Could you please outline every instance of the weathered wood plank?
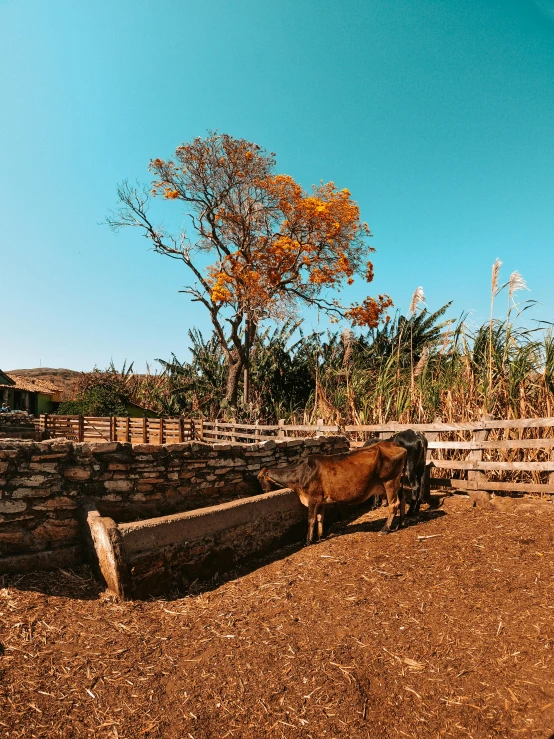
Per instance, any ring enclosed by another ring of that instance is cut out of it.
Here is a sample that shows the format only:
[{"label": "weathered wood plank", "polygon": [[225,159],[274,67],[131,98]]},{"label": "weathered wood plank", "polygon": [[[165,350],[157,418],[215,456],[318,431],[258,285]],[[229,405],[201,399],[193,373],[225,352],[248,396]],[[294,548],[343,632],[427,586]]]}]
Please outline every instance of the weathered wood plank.
[{"label": "weathered wood plank", "polygon": [[204,429],[203,435],[206,440],[217,440],[219,436],[229,437],[230,440],[234,437],[243,438],[247,438],[257,440],[276,440],[280,437],[263,435],[259,435],[229,431],[221,431],[223,430],[212,431],[205,428]]},{"label": "weathered wood plank", "polygon": [[[225,422],[217,421],[212,422],[208,421],[204,421],[204,426],[206,429],[211,428],[229,428],[250,429],[254,429],[257,427],[253,424],[242,424]],[[260,425],[260,429],[261,428],[268,430],[277,430],[281,427],[277,425]]]},{"label": "weathered wood plank", "polygon": [[224,422],[209,422],[205,421],[203,425],[207,428],[227,428],[246,429],[254,431],[257,428],[264,430],[278,431],[280,429],[287,431],[299,431],[314,432],[327,431],[338,432],[341,428],[336,425],[321,425],[323,424],[311,425],[283,424],[275,425],[264,425],[260,424],[258,427],[254,424],[244,424]]},{"label": "weathered wood plank", "polygon": [[495,461],[491,462],[481,461],[436,460],[432,459],[432,464],[435,468],[448,469],[452,470],[489,471],[501,470],[508,471],[534,471],[534,472],[554,470],[554,461],[538,462],[511,462]]},{"label": "weathered wood plank", "polygon": [[[431,454],[428,447],[426,458],[423,486],[423,502],[430,503],[430,485],[431,467],[430,462],[431,458]],[[425,435],[429,444],[435,442],[440,433],[436,432],[427,432]],[[433,420],[436,424],[441,422],[440,416],[436,416]]]},{"label": "weathered wood plank", "polygon": [[[525,492],[535,492],[550,494],[554,494],[554,484],[501,482],[491,481],[484,481],[480,487],[485,490],[496,491]],[[468,480],[459,480],[447,478],[430,478],[431,488],[448,488],[464,490],[470,490],[470,485]]]},{"label": "weathered wood plank", "polygon": [[[483,450],[479,447],[470,451],[467,456],[467,462],[472,464],[473,469],[469,471],[467,477],[473,489],[478,490],[480,486],[480,483],[485,481],[486,477],[476,464],[480,462],[482,459]],[[479,442],[477,443],[487,440],[489,432],[488,428],[487,429],[475,430],[472,435],[472,441]],[[485,422],[493,419],[490,415],[483,415],[480,420]]]},{"label": "weathered wood plank", "polygon": [[554,447],[554,438],[546,438],[542,439],[501,440],[480,441],[429,441],[429,449],[457,450],[490,449],[548,449]]},{"label": "weathered wood plank", "polygon": [[554,427],[554,417],[548,417],[546,418],[516,419],[506,420],[491,420],[470,422],[450,423],[405,424],[395,423],[371,425],[348,425],[344,427],[344,432],[371,431],[375,432],[390,431],[398,431],[410,429],[418,430],[423,432],[428,431],[436,431],[440,432],[488,429],[513,428],[547,428]]}]

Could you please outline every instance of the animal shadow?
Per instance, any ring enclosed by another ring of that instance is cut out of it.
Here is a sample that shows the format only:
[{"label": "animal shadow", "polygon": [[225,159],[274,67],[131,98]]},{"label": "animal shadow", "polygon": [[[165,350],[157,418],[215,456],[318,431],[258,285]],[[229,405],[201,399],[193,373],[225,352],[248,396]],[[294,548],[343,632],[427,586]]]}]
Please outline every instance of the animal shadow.
[{"label": "animal shadow", "polygon": [[75,600],[96,600],[105,589],[105,585],[97,581],[88,565],[82,564],[67,570],[61,569],[50,571],[41,571],[23,574],[7,574],[0,576],[0,589],[6,587],[24,592],[33,592],[47,596],[55,596]]},{"label": "animal shadow", "polygon": [[[330,521],[326,536],[335,536],[348,535],[356,533],[378,533],[382,530],[388,514],[388,508],[384,507],[376,512],[379,517],[357,522],[356,521],[368,511],[361,511],[357,509],[341,520]],[[431,508],[425,511],[421,511],[416,515],[412,517],[406,517],[403,528],[399,530],[399,519],[397,516],[390,534],[393,534],[404,529],[424,525],[444,516],[447,515],[445,511],[439,508]]]}]

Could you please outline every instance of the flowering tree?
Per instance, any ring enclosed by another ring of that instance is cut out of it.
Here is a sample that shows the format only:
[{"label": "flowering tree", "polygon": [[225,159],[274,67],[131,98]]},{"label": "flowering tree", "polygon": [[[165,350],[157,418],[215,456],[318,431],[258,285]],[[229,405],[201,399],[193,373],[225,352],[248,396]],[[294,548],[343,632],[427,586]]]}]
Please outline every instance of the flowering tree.
[{"label": "flowering tree", "polygon": [[[337,293],[344,284],[351,285],[356,274],[371,282],[374,269],[367,256],[373,251],[366,242],[370,234],[367,224],[360,221],[359,209],[347,189],[337,190],[332,182],[315,186],[309,194],[289,176],[274,174],[275,156],[253,143],[223,134],[211,133],[178,147],[172,160],[153,159],[149,166],[154,178],[150,188],[136,188],[125,182],[118,187],[119,207],[107,220],[115,230],[123,226],[139,227],[153,243],[155,252],[183,261],[193,277],[193,283],[181,290],[207,309],[224,351],[228,369],[226,400],[229,405],[236,405],[241,371],[248,367],[249,355],[260,322],[267,319],[282,320],[292,315],[301,302],[338,317],[348,316],[355,324],[375,327],[391,301],[387,296],[366,299],[361,306],[346,308],[336,299],[328,299],[329,288]],[[174,234],[150,221],[148,211],[151,196],[179,202],[191,227]]]}]

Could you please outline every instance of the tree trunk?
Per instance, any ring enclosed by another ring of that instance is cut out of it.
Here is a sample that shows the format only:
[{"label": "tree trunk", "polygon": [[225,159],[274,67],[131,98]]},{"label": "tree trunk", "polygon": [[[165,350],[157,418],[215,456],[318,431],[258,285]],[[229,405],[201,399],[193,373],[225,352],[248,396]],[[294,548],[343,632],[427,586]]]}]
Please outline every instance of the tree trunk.
[{"label": "tree trunk", "polygon": [[242,358],[234,361],[228,360],[228,373],[225,399],[229,407],[237,407],[238,401],[238,390],[241,372],[243,368],[243,363]]}]

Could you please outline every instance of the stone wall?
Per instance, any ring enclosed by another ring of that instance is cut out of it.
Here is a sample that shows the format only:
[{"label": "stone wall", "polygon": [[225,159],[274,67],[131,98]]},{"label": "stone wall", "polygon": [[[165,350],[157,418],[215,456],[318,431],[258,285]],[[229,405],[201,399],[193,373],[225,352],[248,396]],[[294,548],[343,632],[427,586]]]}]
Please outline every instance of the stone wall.
[{"label": "stone wall", "polygon": [[5,438],[15,438],[32,439],[36,438],[36,433],[33,416],[25,412],[11,413],[0,413],[0,439]]},{"label": "stone wall", "polygon": [[[83,538],[80,523],[80,503],[86,499],[94,501],[102,515],[123,522],[186,511],[222,503],[261,493],[256,476],[262,466],[286,465],[312,453],[336,453],[348,450],[348,441],[342,437],[322,437],[317,439],[298,439],[270,441],[249,445],[224,443],[208,444],[197,442],[162,446],[118,443],[93,444],[54,440],[40,442],[0,441],[0,571],[16,571],[24,565],[24,554],[31,570],[35,561],[46,562],[38,553],[67,549],[69,561],[78,557]],[[56,562],[61,561],[59,551]]]}]

